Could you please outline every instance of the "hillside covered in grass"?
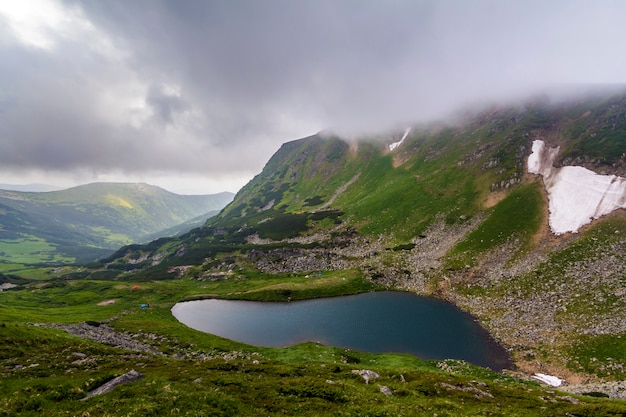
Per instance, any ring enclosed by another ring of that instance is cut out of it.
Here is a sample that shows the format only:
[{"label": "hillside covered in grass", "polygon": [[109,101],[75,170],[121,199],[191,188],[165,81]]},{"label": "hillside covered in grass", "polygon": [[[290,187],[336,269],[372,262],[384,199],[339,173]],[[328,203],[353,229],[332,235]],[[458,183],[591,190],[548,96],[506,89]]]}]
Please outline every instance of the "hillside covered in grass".
[{"label": "hillside covered in grass", "polygon": [[[3,375],[6,415],[52,410],[56,413],[115,414],[113,406],[129,414],[297,415],[624,415],[626,391],[626,212],[617,209],[572,233],[554,234],[549,227],[549,202],[543,177],[529,173],[527,163],[535,140],[542,140],[547,147],[560,149],[553,162],[557,168],[573,163],[603,175],[626,177],[626,95],[620,93],[558,101],[544,99],[462,113],[453,119],[350,140],[327,132],[283,144],[265,166],[219,214],[185,234],[122,247],[99,262],[53,269],[4,265],[2,281],[12,287],[0,294]],[[500,374],[456,361],[426,361],[402,355],[376,355],[311,344],[278,349],[252,347],[194,331],[175,321],[169,310],[177,301],[210,298],[285,301],[350,294],[387,289],[409,291],[448,300],[471,314],[509,351],[517,368]],[[144,379],[83,402],[78,401],[97,384],[133,369],[144,373]],[[554,389],[537,384],[534,373],[559,377],[565,385]],[[113,344],[86,336],[111,332],[130,341]],[[367,384],[359,373],[368,370],[380,376]],[[37,351],[36,339],[46,340],[51,350]]]},{"label": "hillside covered in grass", "polygon": [[[526,165],[535,139],[562,150],[554,162],[556,166],[582,160],[587,168],[600,174],[626,176],[626,133],[626,96],[619,94],[604,96],[586,96],[566,103],[542,99],[512,106],[497,106],[478,112],[461,114],[452,121],[413,126],[398,146],[404,131],[349,141],[328,132],[284,144],[268,162],[263,170],[235,196],[233,202],[203,226],[180,238],[156,241],[147,246],[124,247],[93,271],[94,276],[123,279],[127,276],[143,279],[209,279],[219,273],[232,280],[250,273],[277,274],[357,269],[377,285],[435,295],[450,300],[477,315],[528,371],[579,372],[569,354],[576,351],[581,335],[619,340],[623,335],[626,309],[623,293],[625,228],[623,210],[615,212],[574,233],[555,236],[548,227],[548,201],[541,176],[529,174]],[[577,245],[590,239],[596,249],[580,253],[575,267],[562,259]],[[549,267],[560,284],[546,294],[543,270]],[[616,369],[615,377],[620,378],[624,355],[615,351],[607,366]],[[602,320],[612,325],[596,326],[598,310],[603,312]],[[582,293],[577,286],[595,282]],[[524,282],[526,291],[512,291]],[[525,330],[511,332],[511,325]]]},{"label": "hillside covered in grass", "polygon": [[0,191],[0,258],[6,261],[25,263],[44,263],[87,262],[109,254],[122,245],[148,241],[160,236],[175,234],[201,224],[197,222],[184,228],[184,224],[201,216],[203,221],[224,207],[233,198],[231,193],[208,195],[178,195],[154,186],[142,184],[94,183],[59,191],[39,192]]},{"label": "hillside covered in grass", "polygon": [[[210,290],[217,296],[225,296],[237,289],[256,289],[260,294],[280,281],[313,290],[304,280],[256,277],[240,283],[230,282],[206,288],[206,283],[190,280],[163,281],[144,283],[91,280],[55,280],[28,290],[13,290],[0,293],[0,378],[0,416],[125,415],[252,416],[265,415],[377,415],[524,416],[569,414],[584,416],[619,416],[626,412],[626,403],[606,398],[597,391],[579,395],[542,387],[538,382],[514,373],[498,373],[455,360],[425,361],[408,355],[368,353],[310,343],[280,349],[249,346],[192,330],[177,322],[170,313],[173,301],[201,295]],[[120,385],[107,393],[87,398],[93,390],[131,371],[139,372],[140,380]],[[367,288],[357,275],[350,279],[357,290]],[[332,279],[326,286],[341,291]],[[147,310],[138,308],[141,303],[149,303]]]}]

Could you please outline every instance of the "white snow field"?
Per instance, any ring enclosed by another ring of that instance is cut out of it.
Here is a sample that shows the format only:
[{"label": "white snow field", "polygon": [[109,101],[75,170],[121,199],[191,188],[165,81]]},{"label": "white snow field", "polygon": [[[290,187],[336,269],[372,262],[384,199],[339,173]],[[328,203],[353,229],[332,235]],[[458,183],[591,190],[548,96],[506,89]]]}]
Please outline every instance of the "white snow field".
[{"label": "white snow field", "polygon": [[555,376],[548,375],[546,374],[538,373],[533,375],[533,379],[534,378],[550,386],[555,387],[562,385],[563,381],[563,380]]},{"label": "white snow field", "polygon": [[532,148],[532,152],[528,159],[527,165],[529,173],[542,175],[544,183],[549,199],[549,208],[550,214],[549,221],[551,229],[554,234],[559,235],[569,232],[575,233],[584,225],[619,208],[626,208],[626,178],[619,177],[614,175],[600,175],[583,167],[577,166],[554,167],[553,163],[559,151],[559,147],[555,148],[547,148],[542,140],[534,140]]}]

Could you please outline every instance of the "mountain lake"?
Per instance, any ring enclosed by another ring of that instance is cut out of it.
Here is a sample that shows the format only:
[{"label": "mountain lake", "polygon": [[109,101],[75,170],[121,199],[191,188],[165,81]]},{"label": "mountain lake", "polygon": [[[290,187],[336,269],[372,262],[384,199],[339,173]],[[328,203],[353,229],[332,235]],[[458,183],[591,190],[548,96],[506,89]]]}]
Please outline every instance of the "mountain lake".
[{"label": "mountain lake", "polygon": [[281,303],[210,299],[177,303],[172,309],[173,315],[181,322],[191,328],[255,346],[282,347],[308,341],[373,353],[393,352],[410,354],[423,359],[459,359],[497,371],[514,367],[510,356],[473,317],[447,302],[404,292],[384,291],[347,296]]}]

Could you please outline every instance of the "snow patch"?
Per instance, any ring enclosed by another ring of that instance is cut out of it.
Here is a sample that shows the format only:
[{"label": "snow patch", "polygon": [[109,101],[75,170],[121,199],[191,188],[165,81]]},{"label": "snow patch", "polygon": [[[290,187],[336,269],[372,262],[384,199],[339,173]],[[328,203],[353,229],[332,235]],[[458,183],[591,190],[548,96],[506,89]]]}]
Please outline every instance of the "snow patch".
[{"label": "snow patch", "polygon": [[389,145],[389,151],[392,151],[401,145],[411,131],[411,129],[410,127],[406,129],[400,141],[396,142],[393,143]]},{"label": "snow patch", "polygon": [[576,233],[581,227],[600,217],[620,208],[626,208],[626,178],[610,175],[600,175],[583,167],[578,166],[554,167],[553,163],[559,153],[559,148],[547,148],[542,140],[535,140],[527,164],[529,173],[542,175],[545,187],[548,194],[550,216],[549,221],[551,229],[556,235],[572,232]]},{"label": "snow patch", "polygon": [[538,380],[550,386],[555,387],[562,385],[563,381],[563,380],[555,376],[547,375],[548,374],[537,373],[532,376],[533,378]]}]

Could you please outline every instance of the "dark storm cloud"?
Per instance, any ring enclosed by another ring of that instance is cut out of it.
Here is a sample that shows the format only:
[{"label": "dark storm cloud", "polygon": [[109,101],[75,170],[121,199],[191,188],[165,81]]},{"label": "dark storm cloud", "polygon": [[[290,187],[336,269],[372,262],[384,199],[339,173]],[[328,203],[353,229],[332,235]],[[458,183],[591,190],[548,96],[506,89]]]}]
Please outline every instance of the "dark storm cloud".
[{"label": "dark storm cloud", "polygon": [[[482,95],[500,95],[545,83],[584,81],[594,67],[601,73],[612,40],[606,30],[620,23],[614,12],[601,13],[603,7],[620,3],[544,2],[445,1],[441,2],[409,1],[319,1],[311,2],[275,1],[219,2],[213,1],[88,3],[90,16],[131,43],[138,65],[149,71],[178,79],[203,108],[211,108],[217,101],[228,111],[211,122],[231,125],[230,117],[264,131],[275,129],[275,112],[288,111],[296,118],[311,119],[326,125],[356,126],[373,122],[380,126],[392,122],[430,116],[463,100]],[[267,114],[259,121],[255,114]]]},{"label": "dark storm cloud", "polygon": [[76,32],[60,29],[49,32],[54,48],[36,48],[15,42],[0,42],[0,164],[5,167],[37,167],[56,170],[71,169],[142,171],[153,169],[215,173],[234,169],[255,174],[281,143],[326,128],[352,131],[384,128],[440,116],[475,100],[518,96],[555,83],[622,82],[626,61],[620,45],[626,34],[621,18],[626,13],[626,4],[618,1],[553,1],[503,2],[486,0],[466,1],[310,1],[108,0],[104,1],[64,1],[65,13],[75,17]]}]

